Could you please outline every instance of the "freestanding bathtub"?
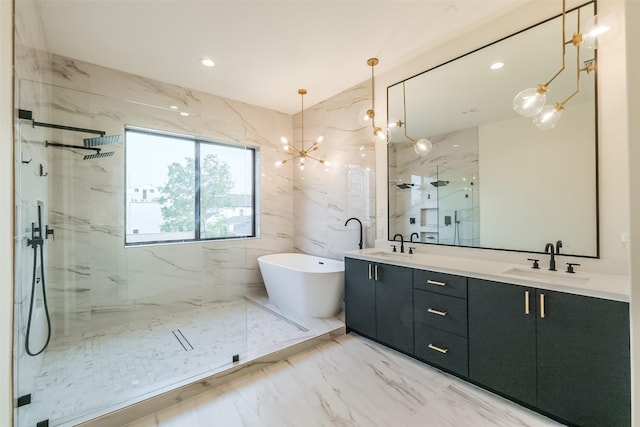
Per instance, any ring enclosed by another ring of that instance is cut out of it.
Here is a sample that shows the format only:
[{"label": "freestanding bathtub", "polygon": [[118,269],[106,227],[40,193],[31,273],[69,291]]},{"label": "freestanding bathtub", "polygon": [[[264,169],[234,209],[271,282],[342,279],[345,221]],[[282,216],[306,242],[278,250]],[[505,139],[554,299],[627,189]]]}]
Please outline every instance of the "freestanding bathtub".
[{"label": "freestanding bathtub", "polygon": [[312,317],[332,317],[341,311],[344,291],[344,262],[298,253],[279,253],[262,256],[258,258],[259,267],[265,284],[269,299],[281,309],[289,310],[302,315]]}]

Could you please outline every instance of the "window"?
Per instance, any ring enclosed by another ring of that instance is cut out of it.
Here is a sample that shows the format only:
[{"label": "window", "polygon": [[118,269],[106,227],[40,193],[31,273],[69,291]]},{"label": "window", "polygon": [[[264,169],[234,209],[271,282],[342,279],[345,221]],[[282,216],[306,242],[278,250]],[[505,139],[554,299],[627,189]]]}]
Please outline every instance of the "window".
[{"label": "window", "polygon": [[256,188],[257,152],[256,148],[136,128],[127,127],[125,131],[126,151],[126,230],[125,245],[134,245],[253,237],[257,236],[256,225]]}]

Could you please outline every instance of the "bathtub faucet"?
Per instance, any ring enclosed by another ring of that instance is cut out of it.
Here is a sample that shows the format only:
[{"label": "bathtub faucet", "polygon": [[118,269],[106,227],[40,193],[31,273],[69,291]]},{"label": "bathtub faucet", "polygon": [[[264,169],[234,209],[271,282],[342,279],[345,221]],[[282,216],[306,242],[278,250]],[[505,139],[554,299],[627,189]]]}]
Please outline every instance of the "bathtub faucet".
[{"label": "bathtub faucet", "polygon": [[359,249],[363,249],[363,228],[362,223],[358,218],[354,217],[350,218],[345,222],[345,228],[351,220],[354,220],[358,222],[359,224],[360,230],[359,245]]}]

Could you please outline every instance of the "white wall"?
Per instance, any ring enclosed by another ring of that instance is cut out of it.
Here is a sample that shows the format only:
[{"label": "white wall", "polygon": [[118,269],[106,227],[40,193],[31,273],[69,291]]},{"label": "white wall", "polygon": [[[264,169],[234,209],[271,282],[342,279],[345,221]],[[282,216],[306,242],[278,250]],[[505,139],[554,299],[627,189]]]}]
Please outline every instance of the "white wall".
[{"label": "white wall", "polygon": [[[637,409],[632,414],[632,426],[640,425],[640,270],[640,191],[638,187],[640,180],[640,119],[640,78],[640,51],[637,44],[629,43],[627,47],[627,76],[630,76],[628,80],[628,115],[636,120],[629,120],[628,132],[629,136],[629,157],[631,190],[630,195],[630,216],[632,220],[630,224],[631,240],[631,277],[632,281],[631,300],[631,332],[632,354],[632,389],[633,407]],[[640,2],[628,1],[626,5],[626,15],[627,23],[637,24],[640,20]],[[640,40],[640,25],[627,25],[626,29],[627,40]]]},{"label": "white wall", "polygon": [[0,5],[0,426],[7,427],[12,424],[12,341],[13,287],[13,154],[13,1],[1,0]]}]

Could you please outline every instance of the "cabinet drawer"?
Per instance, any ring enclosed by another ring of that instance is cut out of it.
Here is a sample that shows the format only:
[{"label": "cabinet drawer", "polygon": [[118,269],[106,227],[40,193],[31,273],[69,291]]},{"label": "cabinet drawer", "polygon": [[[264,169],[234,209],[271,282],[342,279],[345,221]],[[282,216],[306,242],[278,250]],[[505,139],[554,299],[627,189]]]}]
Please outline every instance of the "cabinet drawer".
[{"label": "cabinet drawer", "polygon": [[462,336],[467,336],[467,301],[463,299],[435,293],[414,289],[414,322],[420,323]]},{"label": "cabinet drawer", "polygon": [[414,270],[413,279],[415,289],[416,288],[442,294],[454,296],[467,299],[467,278],[460,276],[423,270]]},{"label": "cabinet drawer", "polygon": [[467,339],[463,337],[436,329],[419,323],[415,323],[415,344],[414,353],[418,358],[456,373],[463,376],[468,376],[468,346]]}]

